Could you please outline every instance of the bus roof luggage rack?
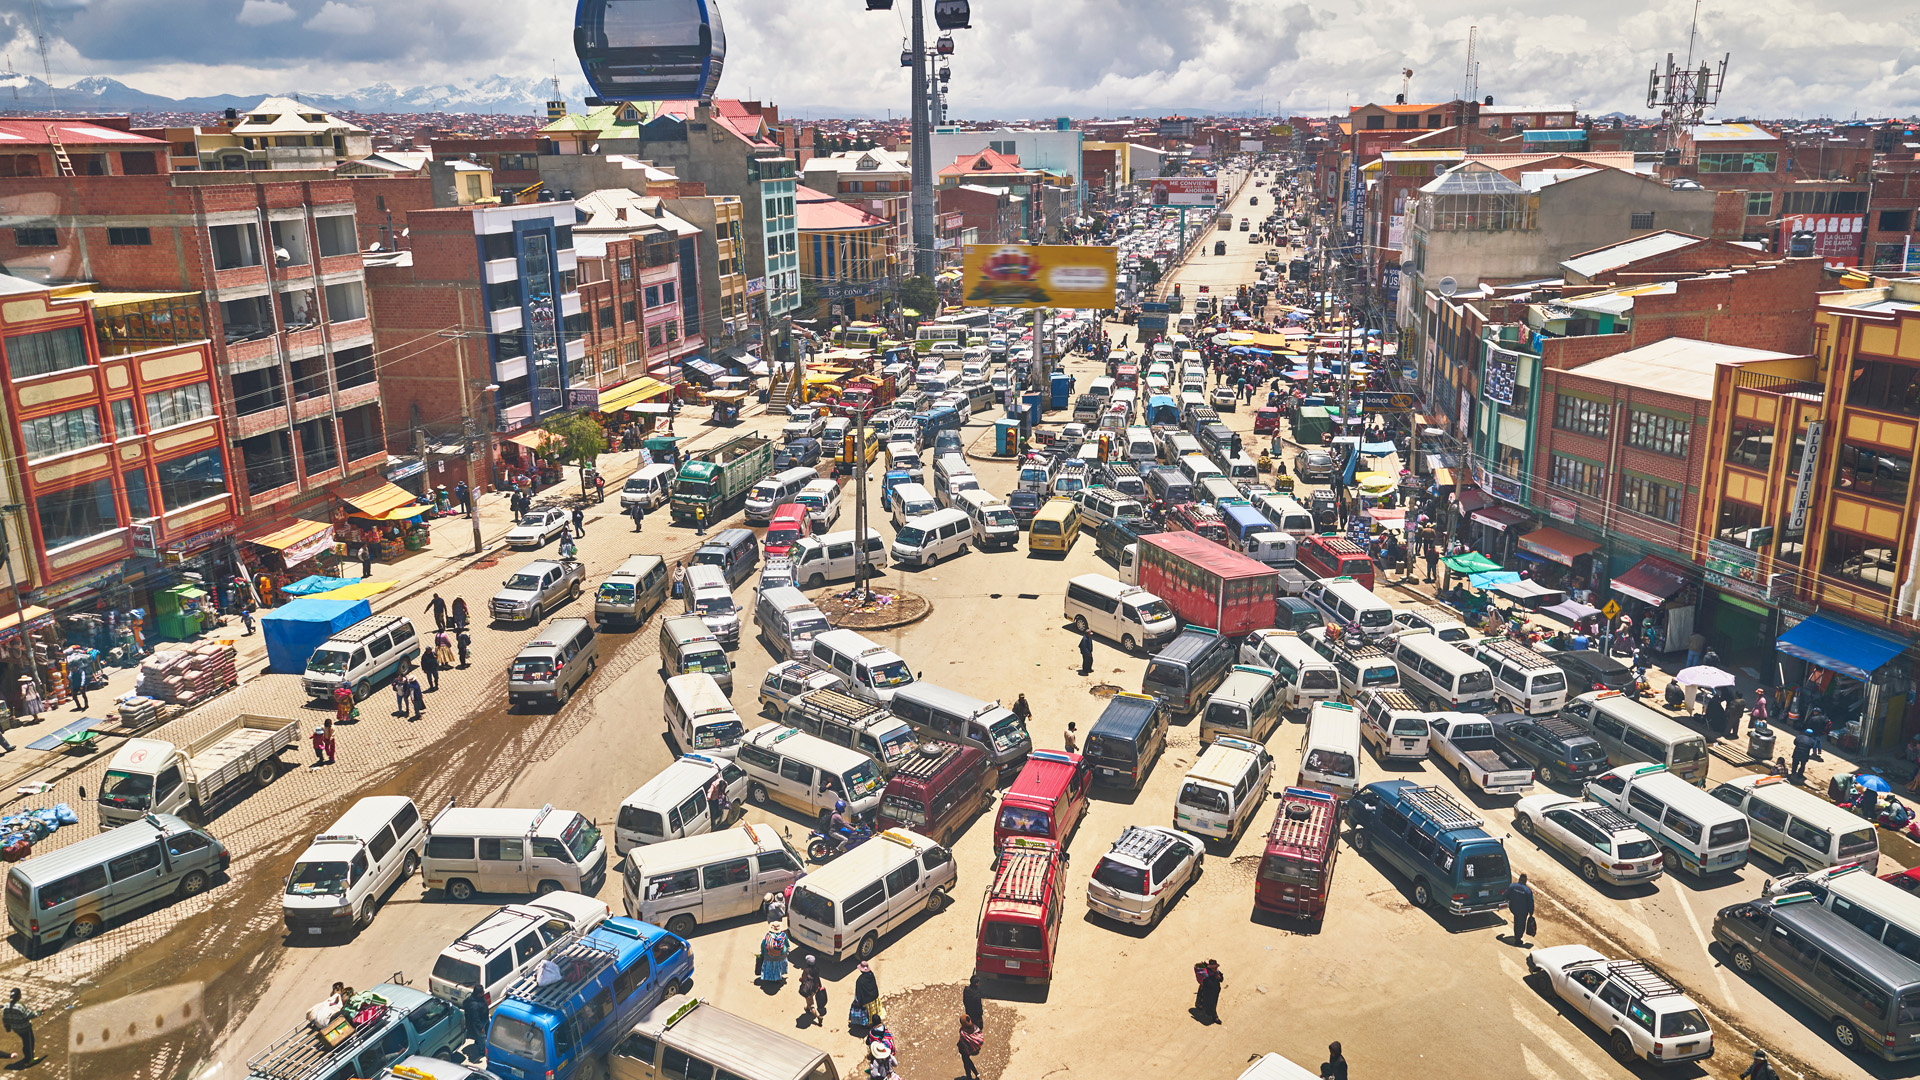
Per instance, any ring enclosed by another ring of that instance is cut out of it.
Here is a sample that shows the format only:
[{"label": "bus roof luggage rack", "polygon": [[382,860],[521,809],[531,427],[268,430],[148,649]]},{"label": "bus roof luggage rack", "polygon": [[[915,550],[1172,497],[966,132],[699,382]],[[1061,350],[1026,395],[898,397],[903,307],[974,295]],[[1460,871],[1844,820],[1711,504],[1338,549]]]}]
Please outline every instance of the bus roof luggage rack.
[{"label": "bus roof luggage rack", "polygon": [[1047,847],[1027,847],[1009,844],[1003,851],[1001,867],[989,898],[1016,902],[1041,903],[1045,898],[1045,882],[1049,866],[1054,856],[1054,849]]},{"label": "bus roof luggage rack", "polygon": [[[574,993],[616,962],[618,953],[610,947],[586,938],[591,928],[576,928],[551,947],[545,960],[515,984],[508,993],[509,998],[525,1001],[537,1006],[562,1009]],[[558,968],[561,977],[544,985],[540,984],[540,970],[550,963]]]},{"label": "bus roof luggage rack", "polygon": [[1460,806],[1443,790],[1430,787],[1410,787],[1401,789],[1399,794],[1402,801],[1410,805],[1427,817],[1442,831],[1460,829],[1477,828],[1483,825],[1483,819]]},{"label": "bus roof luggage rack", "polygon": [[1637,960],[1619,960],[1606,965],[1608,972],[1645,998],[1652,998],[1683,995],[1683,991],[1666,975],[1646,962]]},{"label": "bus roof luggage rack", "polygon": [[[305,1020],[247,1062],[250,1075],[278,1080],[303,1080],[335,1060],[346,1061],[381,1028],[381,1023],[393,1006],[383,1001],[378,1001],[353,1012],[371,1011],[373,1015],[337,1043],[331,1043]],[[400,986],[401,973],[396,972],[389,982]]]}]

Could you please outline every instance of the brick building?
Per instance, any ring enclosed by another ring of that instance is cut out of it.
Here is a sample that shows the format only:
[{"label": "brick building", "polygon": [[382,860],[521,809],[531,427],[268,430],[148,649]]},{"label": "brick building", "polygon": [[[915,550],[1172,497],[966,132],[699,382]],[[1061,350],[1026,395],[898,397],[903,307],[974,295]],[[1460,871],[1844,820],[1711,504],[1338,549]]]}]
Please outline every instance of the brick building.
[{"label": "brick building", "polygon": [[[667,381],[679,381],[687,361],[700,358],[704,345],[698,248],[701,229],[667,211],[664,200],[622,189],[589,193],[576,200],[575,238],[582,312],[591,319],[581,374],[585,382],[598,386],[603,407],[616,395],[621,406],[664,394]],[[617,389],[644,377],[649,397],[629,397]]]}]

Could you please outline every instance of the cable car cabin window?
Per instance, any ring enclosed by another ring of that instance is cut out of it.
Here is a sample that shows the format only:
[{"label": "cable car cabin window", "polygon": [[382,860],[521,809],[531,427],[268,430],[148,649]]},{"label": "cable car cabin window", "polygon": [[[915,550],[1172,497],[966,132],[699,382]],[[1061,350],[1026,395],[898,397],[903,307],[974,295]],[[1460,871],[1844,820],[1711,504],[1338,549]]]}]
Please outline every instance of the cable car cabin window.
[{"label": "cable car cabin window", "polygon": [[583,0],[574,33],[576,54],[597,97],[615,101],[711,98],[721,75],[726,48],[725,33],[717,6],[697,0]]}]

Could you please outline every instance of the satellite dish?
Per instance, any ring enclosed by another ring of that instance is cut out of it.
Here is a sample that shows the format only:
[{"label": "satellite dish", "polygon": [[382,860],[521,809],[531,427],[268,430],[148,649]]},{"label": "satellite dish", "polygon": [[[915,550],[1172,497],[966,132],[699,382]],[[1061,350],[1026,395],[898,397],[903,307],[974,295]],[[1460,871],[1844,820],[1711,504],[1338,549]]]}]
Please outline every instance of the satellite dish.
[{"label": "satellite dish", "polygon": [[1479,294],[1485,294],[1487,290],[1487,286],[1482,282],[1476,282],[1472,291]]},{"label": "satellite dish", "polygon": [[1437,284],[1437,289],[1441,296],[1451,298],[1458,290],[1458,283],[1452,276],[1444,276]]}]

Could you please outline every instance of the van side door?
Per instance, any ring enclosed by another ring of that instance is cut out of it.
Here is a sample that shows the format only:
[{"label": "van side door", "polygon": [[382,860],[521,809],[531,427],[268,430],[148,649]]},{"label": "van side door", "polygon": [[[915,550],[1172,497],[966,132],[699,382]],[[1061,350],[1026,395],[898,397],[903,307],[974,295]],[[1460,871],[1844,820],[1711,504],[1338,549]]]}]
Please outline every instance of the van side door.
[{"label": "van side door", "polygon": [[928,879],[921,873],[919,860],[910,859],[885,875],[885,880],[888,897],[888,914],[883,926],[889,929],[898,925],[924,906]]},{"label": "van side door", "polygon": [[709,921],[748,913],[758,907],[758,896],[753,894],[754,876],[749,857],[742,856],[710,864],[702,868],[704,920]]},{"label": "van side door", "polygon": [[105,917],[136,908],[154,899],[172,884],[166,880],[166,863],[157,841],[107,862],[107,870],[114,884],[101,913]]}]

